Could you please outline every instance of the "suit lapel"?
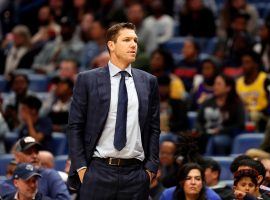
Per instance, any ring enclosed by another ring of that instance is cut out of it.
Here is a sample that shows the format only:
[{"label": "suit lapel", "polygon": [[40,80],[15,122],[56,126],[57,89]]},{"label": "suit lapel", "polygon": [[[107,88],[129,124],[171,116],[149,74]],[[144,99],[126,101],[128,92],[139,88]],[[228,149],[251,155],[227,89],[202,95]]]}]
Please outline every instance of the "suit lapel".
[{"label": "suit lapel", "polygon": [[146,94],[147,86],[145,81],[143,77],[143,76],[140,75],[136,69],[132,69],[132,73],[135,85],[135,87],[137,92],[139,103],[139,121],[141,132],[143,132],[143,130],[144,124],[146,120],[145,120],[147,116],[148,104],[148,95]]}]

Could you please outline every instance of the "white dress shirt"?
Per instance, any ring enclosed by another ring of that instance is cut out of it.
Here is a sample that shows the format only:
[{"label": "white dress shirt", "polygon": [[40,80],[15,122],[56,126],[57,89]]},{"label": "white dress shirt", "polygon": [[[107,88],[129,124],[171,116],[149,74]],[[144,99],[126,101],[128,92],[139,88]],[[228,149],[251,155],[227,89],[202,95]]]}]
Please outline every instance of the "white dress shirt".
[{"label": "white dress shirt", "polygon": [[121,69],[114,65],[109,61],[108,65],[109,67],[111,86],[111,95],[110,106],[108,116],[101,136],[97,144],[96,148],[94,152],[94,157],[109,158],[107,157],[120,158],[135,158],[143,161],[145,156],[142,145],[141,136],[141,132],[139,124],[139,103],[137,94],[134,82],[131,71],[131,66],[127,66],[129,67],[124,70],[128,73],[125,79],[128,97],[127,120],[126,134],[127,138],[126,145],[120,152],[114,148],[114,140],[116,119],[117,113],[118,97],[120,80],[121,76],[120,73]]}]

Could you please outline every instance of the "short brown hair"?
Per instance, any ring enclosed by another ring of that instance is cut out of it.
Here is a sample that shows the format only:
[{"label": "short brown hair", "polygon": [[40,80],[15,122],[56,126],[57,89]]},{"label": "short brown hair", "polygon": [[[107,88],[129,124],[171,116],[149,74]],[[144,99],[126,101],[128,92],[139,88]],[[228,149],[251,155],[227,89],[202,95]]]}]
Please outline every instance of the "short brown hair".
[{"label": "short brown hair", "polygon": [[123,23],[119,23],[112,26],[107,30],[106,37],[106,42],[110,41],[114,41],[114,43],[117,39],[119,31],[123,29],[130,29],[136,31],[136,28],[134,24],[129,22],[125,22]]}]

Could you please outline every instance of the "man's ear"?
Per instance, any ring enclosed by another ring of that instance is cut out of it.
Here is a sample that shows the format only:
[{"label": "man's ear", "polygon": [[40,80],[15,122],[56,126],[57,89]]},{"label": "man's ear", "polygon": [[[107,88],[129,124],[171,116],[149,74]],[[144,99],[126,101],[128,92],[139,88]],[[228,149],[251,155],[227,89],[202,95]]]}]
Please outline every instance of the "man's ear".
[{"label": "man's ear", "polygon": [[13,179],[13,183],[16,188],[17,188],[18,182],[18,180],[17,179]]},{"label": "man's ear", "polygon": [[107,43],[108,49],[109,47],[110,53],[114,48],[114,42],[112,41],[108,41]]},{"label": "man's ear", "polygon": [[258,180],[258,184],[261,184],[263,179],[263,176],[262,175],[258,175],[257,180]]}]

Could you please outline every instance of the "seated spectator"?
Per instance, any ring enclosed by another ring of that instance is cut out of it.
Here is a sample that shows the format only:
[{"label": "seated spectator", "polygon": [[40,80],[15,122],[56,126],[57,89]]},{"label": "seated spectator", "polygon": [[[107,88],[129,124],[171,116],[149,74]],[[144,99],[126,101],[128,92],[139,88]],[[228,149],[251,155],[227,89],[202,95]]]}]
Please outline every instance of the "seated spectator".
[{"label": "seated spectator", "polygon": [[164,191],[161,196],[160,200],[171,200],[175,199],[180,200],[184,199],[195,200],[219,200],[221,199],[215,192],[210,189],[205,187],[204,178],[204,172],[202,167],[197,164],[193,163],[188,163],[184,165],[183,165],[180,170],[177,177],[178,183],[179,184],[175,187],[170,188],[165,190]]},{"label": "seated spectator", "polygon": [[243,170],[238,170],[234,175],[234,187],[233,185],[234,191],[234,195],[236,199],[260,199],[262,198],[257,198],[256,193],[256,189],[258,185],[257,176],[258,178],[258,173],[256,170],[250,169],[241,169]]},{"label": "seated spectator", "polygon": [[264,131],[267,121],[269,114],[269,88],[270,82],[265,72],[260,71],[260,65],[261,63],[258,54],[252,52],[248,52],[243,54],[241,58],[242,62],[243,75],[237,80],[236,87],[237,92],[243,102],[244,103],[248,121],[253,121],[256,125],[256,131]]},{"label": "seated spectator", "polygon": [[267,72],[268,74],[270,71],[270,60],[269,56],[270,50],[270,29],[269,24],[265,23],[260,28],[259,32],[259,36],[260,40],[254,45],[253,50],[260,55],[260,56],[262,63],[263,67],[263,71]]},{"label": "seated spectator", "polygon": [[154,30],[155,36],[154,34],[155,40],[156,42],[157,40],[157,44],[162,44],[166,42],[173,37],[174,29],[174,22],[172,17],[166,14],[165,13],[164,7],[162,1],[160,0],[153,0],[155,1],[151,1],[151,7],[152,15],[149,16],[145,18],[144,23],[145,26],[149,28],[150,27]]},{"label": "seated spectator", "polygon": [[6,177],[7,179],[11,179],[14,173],[14,171],[17,165],[17,162],[13,159],[12,159],[7,166]]},{"label": "seated spectator", "polygon": [[75,40],[81,41],[85,44],[91,40],[91,36],[90,31],[91,33],[91,27],[94,21],[94,14],[92,13],[84,13],[82,17],[81,21],[77,26],[74,35]]},{"label": "seated spectator", "polygon": [[184,81],[185,87],[189,92],[192,86],[193,78],[198,72],[200,67],[199,54],[200,52],[199,45],[195,42],[193,38],[187,38],[184,42],[184,43],[183,47],[181,51],[181,55],[182,57],[180,61],[176,63],[176,68],[174,69],[174,73]]},{"label": "seated spectator", "polygon": [[42,102],[37,98],[33,96],[27,96],[20,102],[19,111],[19,117],[22,121],[23,123],[22,129],[21,127],[19,134],[19,138],[21,138],[25,136],[30,136],[42,144],[44,149],[53,151],[52,150],[52,135],[51,137],[52,131],[52,123],[50,119],[46,117],[39,117],[39,111],[42,105]]},{"label": "seated spectator", "polygon": [[257,197],[262,196],[263,199],[270,199],[269,191],[270,189],[262,184],[266,174],[266,171],[264,166],[260,161],[254,160],[251,158],[245,155],[243,155],[235,158],[230,167],[231,171],[233,174],[240,170],[252,169],[257,171],[258,173],[257,179],[258,185],[258,187],[256,187],[256,195]]},{"label": "seated spectator", "polygon": [[[70,195],[64,182],[56,171],[52,169],[45,169],[40,166],[40,161],[38,157],[38,153],[41,147],[39,143],[32,137],[28,136],[20,139],[16,142],[13,153],[15,158],[15,160],[18,164],[23,163],[28,163],[32,164],[36,169],[37,167],[38,173],[42,176],[38,181],[38,191],[44,195],[56,200],[65,200],[70,199]],[[10,179],[5,181],[3,185],[0,184],[0,197],[1,196],[15,192],[16,190],[14,183]],[[5,187],[4,191],[1,187]]]},{"label": "seated spectator", "polygon": [[22,73],[16,73],[12,74],[10,82],[11,87],[11,91],[8,96],[4,98],[3,105],[3,107],[4,111],[7,105],[12,105],[17,111],[20,101],[23,99],[28,95],[34,95],[34,93],[30,90],[29,89],[29,85],[30,83],[27,75]]},{"label": "seated spectator", "polygon": [[38,32],[32,37],[31,41],[33,45],[38,45],[42,46],[47,42],[54,39],[58,36],[59,36],[61,29],[60,31],[60,26],[55,22],[54,17],[52,11],[48,5],[44,5],[39,9],[38,16],[39,27],[38,28]]},{"label": "seated spectator", "polygon": [[106,31],[108,27],[108,26],[107,22],[100,20],[95,20],[92,24],[90,31],[90,35],[91,39],[85,46],[82,51],[81,62],[80,60],[81,65],[81,69],[84,70],[90,69],[90,65],[94,58],[102,52],[106,50],[107,50],[106,43]]},{"label": "seated spectator", "polygon": [[50,107],[50,109],[48,115],[51,120],[52,124],[53,124],[52,131],[57,132],[66,132],[66,128],[68,121],[68,117],[71,100],[71,99],[73,92],[73,82],[69,79],[60,79],[56,85],[56,87],[54,93],[54,99]]},{"label": "seated spectator", "polygon": [[214,90],[213,88],[215,79],[218,74],[218,71],[217,66],[213,60],[209,59],[206,59],[202,61],[201,68],[201,74],[199,74],[195,75],[193,82],[193,87],[191,93],[191,102],[190,109],[193,110],[197,110],[204,101],[212,97],[213,95]]},{"label": "seated spectator", "polygon": [[22,25],[18,25],[13,28],[12,33],[11,39],[11,44],[7,42],[7,46],[4,52],[6,52],[4,60],[5,60],[5,63],[3,63],[4,69],[4,75],[7,77],[15,70],[19,68],[30,68],[30,66],[26,66],[28,63],[27,64],[23,62],[23,59],[27,54],[30,50],[31,42],[31,34],[29,30],[26,26]]},{"label": "seated spectator", "polygon": [[[54,169],[55,165],[55,158],[53,154],[51,152],[47,151],[39,151],[38,155],[40,162],[41,167],[50,169]],[[62,171],[57,171],[58,173],[61,177],[64,182],[67,182],[68,174],[66,172]]]},{"label": "seated spectator", "polygon": [[34,93],[33,92],[29,90],[29,80],[26,74],[25,74],[16,73],[11,76],[11,82],[10,80],[11,87],[11,91],[8,96],[4,99],[3,104],[4,115],[5,119],[8,124],[10,130],[12,131],[17,130],[20,124],[18,117],[18,111],[19,103],[20,103],[22,99],[29,95],[34,95]]},{"label": "seated spectator", "polygon": [[63,17],[61,20],[61,32],[58,40],[51,41],[46,44],[35,58],[32,67],[37,73],[48,74],[53,74],[61,61],[65,59],[74,59],[77,61],[79,61],[83,47],[84,46],[82,42],[78,40],[74,41],[73,36],[75,30],[75,26],[71,19],[67,17]]},{"label": "seated spectator", "polygon": [[52,199],[48,197],[39,192],[37,192],[38,190],[38,179],[42,176],[34,166],[28,163],[20,163],[16,168],[14,172],[13,179],[13,183],[16,188],[16,191],[4,197],[3,196],[4,200],[15,200],[13,199],[22,200],[34,200],[32,199],[41,200],[48,200]]},{"label": "seated spectator", "polygon": [[224,5],[220,13],[219,19],[220,23],[218,30],[218,34],[220,38],[221,37],[225,38],[229,35],[231,34],[231,28],[232,20],[236,14],[240,12],[249,15],[250,17],[247,24],[247,29],[248,33],[254,36],[255,36],[256,32],[257,32],[257,28],[259,17],[258,12],[254,5],[250,4],[247,0],[228,0]]},{"label": "seated spectator", "polygon": [[160,124],[161,130],[164,134],[169,132],[177,134],[177,133],[188,129],[189,125],[187,115],[187,106],[185,102],[183,100],[175,99],[170,98],[171,91],[170,90],[170,86],[171,80],[168,76],[164,76],[158,77],[158,81],[160,97]]},{"label": "seated spectator", "polygon": [[262,185],[267,187],[270,188],[270,159],[265,158],[261,160],[261,162],[265,168],[266,172],[265,177],[263,181]]},{"label": "seated spectator", "polygon": [[65,59],[61,61],[59,67],[58,73],[60,78],[67,79],[69,79],[73,81],[73,84],[75,81],[79,70],[78,69],[78,62],[77,64],[76,60],[70,59]]},{"label": "seated spectator", "polygon": [[212,189],[224,200],[232,200],[234,196],[233,193],[233,191],[231,187],[227,186],[223,183],[219,182],[219,180],[221,172],[221,168],[217,161],[214,160],[210,158],[205,158],[205,164],[203,165],[205,169],[205,185]]},{"label": "seated spectator", "polygon": [[138,44],[141,48],[149,54],[151,54],[152,53],[154,49],[156,49],[158,45],[157,38],[156,38],[154,30],[152,26],[146,26],[144,18],[145,16],[145,12],[143,7],[141,3],[134,1],[136,2],[131,2],[127,9],[127,13],[126,13],[128,21],[132,23],[136,26],[136,32],[138,36],[139,39]]},{"label": "seated spectator", "polygon": [[179,18],[180,30],[180,35],[183,36],[204,37],[214,37],[216,34],[215,20],[213,12],[208,8],[204,6],[202,0],[186,0],[185,4],[181,11],[180,12]]},{"label": "seated spectator", "polygon": [[108,51],[104,51],[102,52],[94,58],[90,66],[90,68],[94,68],[103,67],[107,65],[110,59],[110,57]]},{"label": "seated spectator", "polygon": [[226,67],[234,68],[238,69],[241,65],[241,55],[245,52],[252,49],[252,48],[254,41],[253,37],[247,32],[247,24],[249,17],[249,15],[241,13],[237,13],[232,20],[231,29],[231,33],[227,38],[223,39],[219,39],[219,40],[215,54],[223,63],[226,71]]},{"label": "seated spectator", "polygon": [[179,166],[176,161],[176,149],[177,147],[174,141],[166,140],[162,142],[161,141],[160,148],[159,158],[160,160],[160,182],[162,183],[163,187],[168,188],[174,186],[176,186],[178,183],[177,179],[176,179],[178,171]]},{"label": "seated spectator", "polygon": [[235,135],[244,128],[244,122],[245,118],[244,109],[242,103],[238,97],[235,90],[235,84],[234,80],[224,75],[218,75],[215,80],[214,87],[214,97],[208,100],[206,100],[199,110],[196,127],[197,131],[201,134],[200,139],[201,146],[203,153],[204,145],[208,142],[206,153],[208,155],[229,155],[232,141]]},{"label": "seated spectator", "polygon": [[52,168],[53,170],[55,163],[55,159],[52,153],[48,151],[39,151],[38,156],[39,161],[40,159],[40,163],[41,167],[46,168]]},{"label": "seated spectator", "polygon": [[171,73],[174,69],[174,63],[172,55],[168,52],[164,50],[160,49],[155,49],[151,55],[150,60],[150,72],[157,77],[161,77],[165,75],[169,76],[170,80],[170,98],[173,99],[182,99],[182,101],[185,97],[185,88],[183,83],[181,79],[175,75]]},{"label": "seated spectator", "polygon": [[60,24],[61,23],[61,19],[65,16],[67,15],[67,10],[68,12],[67,6],[64,6],[64,0],[49,0],[48,3],[48,4],[50,8],[54,18],[57,24]]}]

